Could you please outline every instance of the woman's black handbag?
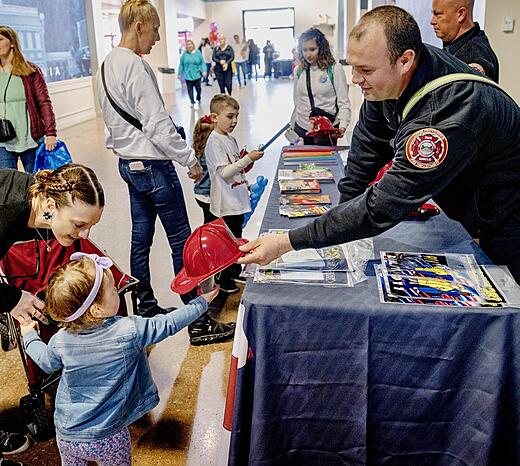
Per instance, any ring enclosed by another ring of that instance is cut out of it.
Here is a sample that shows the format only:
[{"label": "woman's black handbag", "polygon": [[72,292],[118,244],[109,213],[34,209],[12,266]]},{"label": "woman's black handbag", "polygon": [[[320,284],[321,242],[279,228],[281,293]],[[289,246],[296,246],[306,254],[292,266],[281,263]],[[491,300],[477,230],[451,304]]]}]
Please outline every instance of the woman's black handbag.
[{"label": "woman's black handbag", "polygon": [[12,72],[8,79],[3,98],[4,104],[4,114],[3,118],[0,118],[0,142],[6,142],[11,140],[16,137],[16,133],[14,127],[11,122],[11,121],[5,118],[6,116],[7,105],[6,104],[6,97],[7,89],[9,85],[12,76]]}]

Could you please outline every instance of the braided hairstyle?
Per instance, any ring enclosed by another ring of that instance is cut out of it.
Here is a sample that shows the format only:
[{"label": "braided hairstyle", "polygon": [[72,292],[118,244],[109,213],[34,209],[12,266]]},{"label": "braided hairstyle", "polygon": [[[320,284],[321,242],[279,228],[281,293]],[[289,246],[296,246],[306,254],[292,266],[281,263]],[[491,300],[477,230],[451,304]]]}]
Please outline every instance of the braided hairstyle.
[{"label": "braided hairstyle", "polygon": [[192,146],[198,159],[203,155],[206,145],[208,139],[215,126],[211,119],[210,115],[205,115],[199,119],[196,124],[193,131],[193,137]]},{"label": "braided hairstyle", "polygon": [[88,205],[96,206],[102,208],[105,204],[104,194],[103,189],[92,169],[79,164],[67,164],[55,170],[41,170],[35,175],[35,179],[33,183],[29,188],[30,199],[40,197],[45,199],[50,198],[55,201],[57,208],[61,206],[72,206],[76,199]]}]

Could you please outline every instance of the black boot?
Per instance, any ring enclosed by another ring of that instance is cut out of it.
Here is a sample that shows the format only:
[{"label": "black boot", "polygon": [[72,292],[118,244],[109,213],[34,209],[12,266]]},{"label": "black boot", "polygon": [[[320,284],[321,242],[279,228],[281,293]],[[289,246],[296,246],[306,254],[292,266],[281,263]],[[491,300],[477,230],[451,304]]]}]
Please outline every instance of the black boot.
[{"label": "black boot", "polygon": [[138,307],[137,314],[138,315],[145,318],[149,318],[153,317],[157,315],[162,315],[167,314],[177,309],[176,307],[171,307],[163,308],[157,305],[154,306],[147,309],[143,309]]},{"label": "black boot", "polygon": [[200,317],[187,327],[190,339],[190,343],[195,346],[227,341],[233,338],[235,329],[235,323],[222,323],[215,320],[209,316],[207,312]]}]

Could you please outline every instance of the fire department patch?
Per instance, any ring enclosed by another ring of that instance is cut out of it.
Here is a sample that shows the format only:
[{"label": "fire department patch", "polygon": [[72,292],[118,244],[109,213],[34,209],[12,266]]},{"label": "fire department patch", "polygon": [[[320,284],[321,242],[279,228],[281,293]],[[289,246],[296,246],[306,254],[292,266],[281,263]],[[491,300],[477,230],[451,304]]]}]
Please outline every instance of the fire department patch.
[{"label": "fire department patch", "polygon": [[448,151],[448,141],[442,132],[433,128],[425,128],[415,132],[409,138],[406,144],[406,156],[412,165],[422,169],[428,169],[436,167],[442,163]]}]

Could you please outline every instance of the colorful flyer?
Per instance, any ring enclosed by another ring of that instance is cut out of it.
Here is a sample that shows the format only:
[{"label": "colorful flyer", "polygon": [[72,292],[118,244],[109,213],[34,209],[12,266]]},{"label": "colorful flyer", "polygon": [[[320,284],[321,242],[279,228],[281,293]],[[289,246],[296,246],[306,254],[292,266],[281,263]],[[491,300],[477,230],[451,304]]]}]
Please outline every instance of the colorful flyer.
[{"label": "colorful flyer", "polygon": [[292,195],[281,195],[280,200],[280,205],[314,205],[331,204],[331,200],[329,195],[298,194],[294,194]]},{"label": "colorful flyer", "polygon": [[323,205],[279,205],[279,211],[280,215],[290,217],[288,218],[293,218],[310,217],[319,216],[329,211],[331,207]]}]

